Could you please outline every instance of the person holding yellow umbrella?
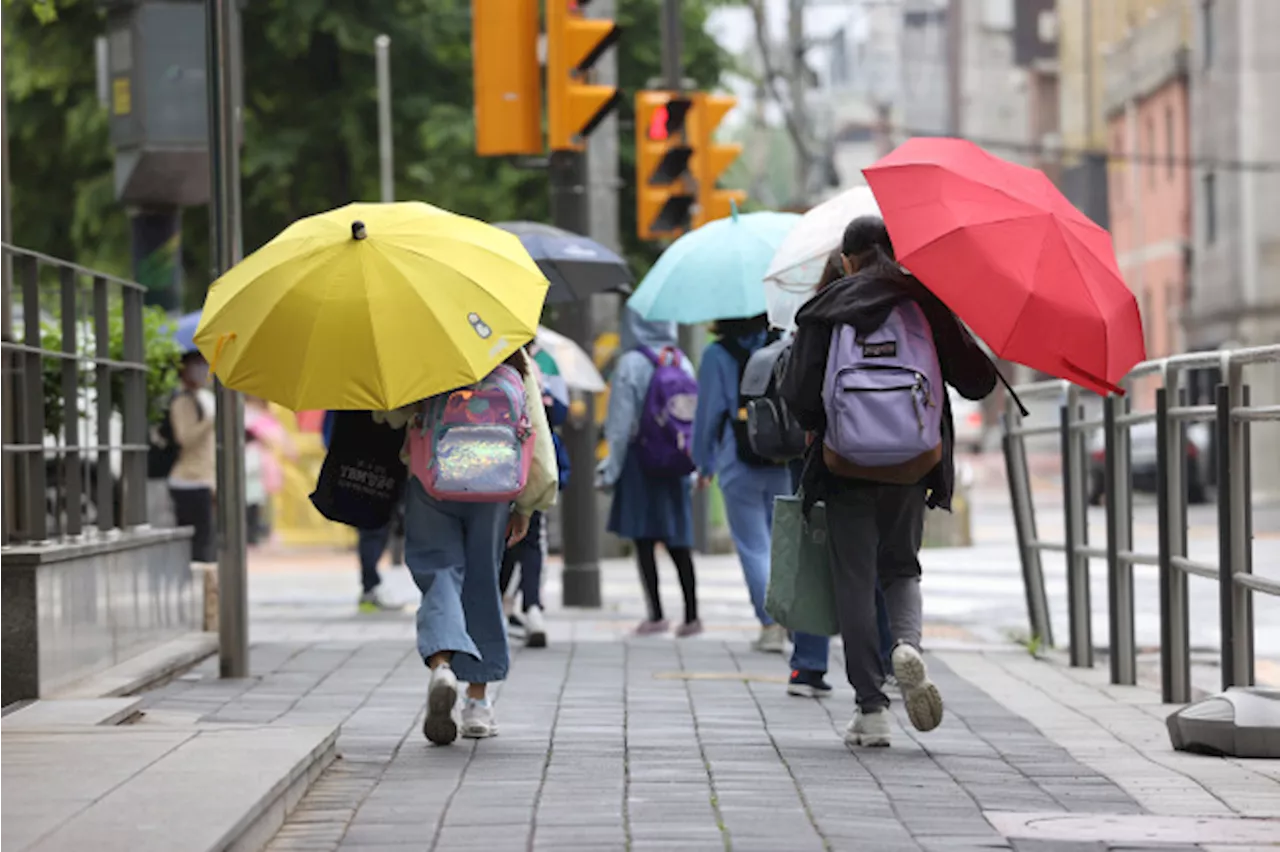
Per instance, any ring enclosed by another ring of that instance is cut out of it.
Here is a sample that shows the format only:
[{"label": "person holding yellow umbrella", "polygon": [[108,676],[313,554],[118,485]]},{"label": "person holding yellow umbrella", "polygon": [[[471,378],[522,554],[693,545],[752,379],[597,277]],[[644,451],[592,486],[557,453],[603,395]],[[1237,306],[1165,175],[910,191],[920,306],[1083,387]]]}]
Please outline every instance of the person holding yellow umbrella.
[{"label": "person holding yellow umbrella", "polygon": [[[534,337],[548,284],[516,237],[478,221],[420,203],[354,204],[295,223],[212,285],[195,339],[218,378],[231,388],[258,395],[294,409],[368,410],[392,426],[406,428],[404,460],[412,462],[406,505],[406,562],[422,595],[417,622],[417,649],[431,671],[423,731],[429,741],[444,746],[459,735],[481,739],[497,733],[486,685],[506,678],[509,653],[498,585],[499,562],[505,542],[524,537],[531,514],[554,505],[557,481],[555,457],[539,391],[523,347]],[[458,713],[459,679],[468,683],[464,708]]]}]

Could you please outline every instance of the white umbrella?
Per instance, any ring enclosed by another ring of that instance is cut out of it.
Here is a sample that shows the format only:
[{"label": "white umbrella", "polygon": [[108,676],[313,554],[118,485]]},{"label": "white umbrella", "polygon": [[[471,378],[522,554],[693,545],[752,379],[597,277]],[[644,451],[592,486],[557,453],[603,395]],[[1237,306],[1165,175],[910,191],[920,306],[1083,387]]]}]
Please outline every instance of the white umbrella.
[{"label": "white umbrella", "polygon": [[764,279],[768,316],[772,325],[787,330],[793,329],[796,311],[813,295],[829,254],[840,246],[845,228],[852,220],[862,216],[880,216],[880,209],[868,186],[856,186],[810,209],[787,235],[774,255]]},{"label": "white umbrella", "polygon": [[591,393],[603,392],[606,387],[604,380],[586,351],[571,339],[548,328],[539,325],[535,339],[536,345],[554,361],[560,377],[568,388]]}]

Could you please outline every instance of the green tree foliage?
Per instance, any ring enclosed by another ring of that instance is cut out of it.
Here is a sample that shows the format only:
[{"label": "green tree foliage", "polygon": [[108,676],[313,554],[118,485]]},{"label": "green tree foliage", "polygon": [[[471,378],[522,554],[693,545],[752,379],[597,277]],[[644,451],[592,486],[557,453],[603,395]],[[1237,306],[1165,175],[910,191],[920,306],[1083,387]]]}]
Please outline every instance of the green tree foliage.
[{"label": "green tree foliage", "polygon": [[[255,0],[244,5],[245,100],[242,181],[245,250],[253,251],[295,219],[352,201],[378,198],[376,99],[373,38],[381,32],[391,36],[397,198],[420,200],[490,221],[547,218],[549,195],[545,171],[474,156],[469,2],[462,0]],[[5,0],[3,31],[13,189],[14,239],[18,244],[129,276],[129,222],[114,196],[106,113],[96,99],[93,40],[104,31],[102,14],[95,0]],[[617,22],[624,28],[617,59],[623,96],[621,114],[622,231],[626,252],[642,275],[657,249],[635,241],[633,94],[660,74],[660,0],[618,0]],[[684,73],[705,88],[713,88],[728,60],[705,31],[706,15],[714,0],[684,0]],[[183,238],[188,307],[199,307],[209,277],[207,212],[201,207],[184,213]]]}]

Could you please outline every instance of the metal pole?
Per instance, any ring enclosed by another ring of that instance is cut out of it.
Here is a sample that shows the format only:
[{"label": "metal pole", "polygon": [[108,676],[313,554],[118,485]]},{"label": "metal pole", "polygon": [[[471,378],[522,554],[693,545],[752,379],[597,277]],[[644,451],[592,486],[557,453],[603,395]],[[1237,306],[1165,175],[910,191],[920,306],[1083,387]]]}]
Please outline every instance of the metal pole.
[{"label": "metal pole", "polygon": [[1123,496],[1128,474],[1123,446],[1127,443],[1127,431],[1116,423],[1117,410],[1122,402],[1118,397],[1108,396],[1104,400],[1105,460],[1105,490],[1106,508],[1110,665],[1111,683],[1116,684],[1134,685],[1136,681],[1136,660],[1132,564],[1119,555],[1131,549]]},{"label": "metal pole", "polygon": [[1156,399],[1158,559],[1161,629],[1161,660],[1162,702],[1167,703],[1185,703],[1190,700],[1190,678],[1188,636],[1188,620],[1185,574],[1172,565],[1172,556],[1180,554],[1177,544],[1179,539],[1174,516],[1174,502],[1179,468],[1174,453],[1177,426],[1169,420],[1168,386],[1157,389]]},{"label": "metal pole", "polygon": [[1002,415],[1004,423],[1003,448],[1015,530],[1020,556],[1029,621],[1032,638],[1045,647],[1053,647],[1052,625],[1048,606],[1040,551],[1036,545],[1036,530],[1034,506],[1023,438],[1011,432],[1015,425],[1021,426],[1020,414],[1015,409]]},{"label": "metal pole", "polygon": [[1219,568],[1220,673],[1223,691],[1235,685],[1245,685],[1237,682],[1236,675],[1234,630],[1236,625],[1234,606],[1235,593],[1232,524],[1234,493],[1233,473],[1230,458],[1232,446],[1231,397],[1229,384],[1221,383],[1217,386],[1215,396],[1216,412],[1215,429],[1218,449],[1217,458]]},{"label": "metal pole", "polygon": [[[602,601],[599,559],[599,534],[593,476],[597,439],[591,394],[586,396],[586,417],[570,419],[562,429],[573,472],[565,492],[562,511],[564,564],[562,580],[564,606],[599,607]],[[587,174],[585,154],[575,151],[551,151],[549,166],[552,218],[555,225],[575,233],[587,234],[590,228],[586,181]],[[593,350],[590,303],[575,301],[560,306],[561,331],[588,351]]]},{"label": "metal pole", "polygon": [[[1230,585],[1233,613],[1232,633],[1234,672],[1234,686],[1254,686],[1252,595],[1248,588],[1235,582],[1234,576],[1250,572],[1252,543],[1250,533],[1251,496],[1248,457],[1248,422],[1231,416],[1228,422],[1230,437],[1226,462],[1230,468],[1229,484],[1231,508],[1226,535],[1231,539]],[[1225,377],[1228,387],[1229,401],[1231,410],[1248,405],[1248,388],[1243,381],[1243,365],[1232,362]],[[1219,495],[1226,493],[1220,484]]]},{"label": "metal pole", "polygon": [[1069,645],[1070,664],[1075,667],[1093,667],[1093,657],[1088,559],[1079,552],[1087,543],[1085,532],[1087,519],[1083,500],[1079,499],[1084,493],[1077,437],[1072,428],[1078,407],[1078,393],[1074,387],[1068,390],[1066,401],[1060,412],[1064,501],[1066,578],[1068,591]]},{"label": "metal pole", "polygon": [[[7,97],[3,72],[0,71],[0,178],[0,241],[12,245],[9,151],[7,113]],[[14,356],[5,350],[0,372],[0,433],[4,444],[16,443],[17,434],[12,377],[16,374],[17,367]],[[15,475],[17,471],[13,454],[4,453],[0,463],[0,501],[3,513],[3,532],[0,543],[8,544],[15,529],[18,515],[14,508],[17,494]],[[12,310],[13,258],[6,250],[0,257],[0,311],[2,318],[0,337],[6,344],[12,342]]]},{"label": "metal pole", "polygon": [[391,111],[391,81],[389,59],[390,38],[385,34],[380,34],[375,39],[376,76],[377,82],[381,202],[388,203],[394,201],[393,150]]},{"label": "metal pole", "polygon": [[[248,676],[247,570],[243,406],[240,394],[217,382],[217,502],[220,549],[218,566],[219,632],[220,641],[219,670],[222,678],[239,678]],[[234,71],[236,31],[239,21],[235,0],[206,0],[208,51],[207,49],[210,144],[212,255],[215,270],[220,276],[239,261],[239,166],[236,139]]]}]

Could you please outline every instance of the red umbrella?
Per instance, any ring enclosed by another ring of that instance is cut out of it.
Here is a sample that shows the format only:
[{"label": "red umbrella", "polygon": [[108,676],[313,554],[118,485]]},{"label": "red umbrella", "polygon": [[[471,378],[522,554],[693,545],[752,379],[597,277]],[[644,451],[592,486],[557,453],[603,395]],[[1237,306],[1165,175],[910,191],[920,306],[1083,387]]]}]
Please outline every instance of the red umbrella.
[{"label": "red umbrella", "polygon": [[878,202],[900,263],[941,299],[999,356],[1063,378],[1100,393],[1121,393],[1118,382],[1145,356],[1141,317],[1134,295],[1120,275],[1109,234],[1074,207],[1042,172],[1002,160],[970,142],[958,139],[915,137],[863,171]]}]

